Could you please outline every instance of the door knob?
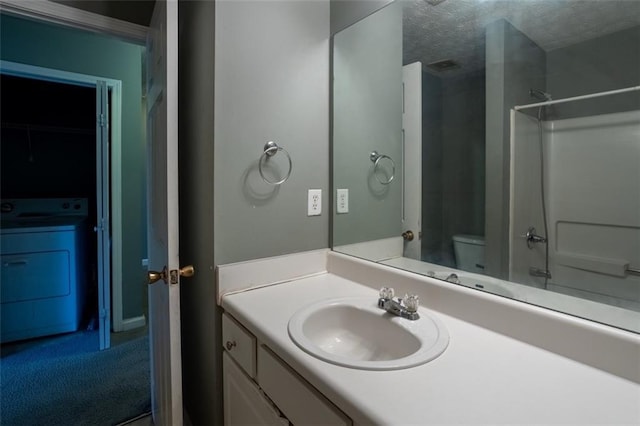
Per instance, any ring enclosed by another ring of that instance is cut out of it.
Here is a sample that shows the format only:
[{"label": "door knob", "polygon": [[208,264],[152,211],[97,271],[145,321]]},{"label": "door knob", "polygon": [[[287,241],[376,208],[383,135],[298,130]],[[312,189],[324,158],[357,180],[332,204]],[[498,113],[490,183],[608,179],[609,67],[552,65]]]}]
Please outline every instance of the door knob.
[{"label": "door knob", "polygon": [[189,265],[180,269],[179,272],[180,276],[185,277],[191,277],[195,274],[195,270],[193,266],[194,265]]},{"label": "door knob", "polygon": [[148,274],[148,284],[153,284],[160,280],[163,280],[166,284],[167,280],[167,270],[166,265],[161,272],[153,271],[149,271]]},{"label": "door knob", "polygon": [[[153,284],[162,279],[166,284],[170,275],[169,274],[166,265],[161,272],[153,271],[148,271],[148,284]],[[174,270],[171,271],[171,278],[172,284],[177,284],[178,280],[176,279],[178,274],[183,277],[192,277],[195,273],[195,269],[193,265],[189,265],[182,268],[178,271]]]},{"label": "door knob", "polygon": [[414,235],[412,231],[409,230],[402,233],[402,236],[405,241],[411,241],[414,239]]}]

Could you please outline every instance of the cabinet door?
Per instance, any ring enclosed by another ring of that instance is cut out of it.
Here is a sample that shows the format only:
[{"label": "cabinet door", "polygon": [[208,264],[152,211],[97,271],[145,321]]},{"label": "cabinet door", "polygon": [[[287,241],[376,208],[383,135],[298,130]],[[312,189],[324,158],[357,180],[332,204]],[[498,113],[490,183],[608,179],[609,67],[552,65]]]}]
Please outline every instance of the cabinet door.
[{"label": "cabinet door", "polygon": [[292,422],[297,425],[352,426],[352,420],[311,385],[301,376],[264,345],[260,345],[257,352],[258,370],[257,382],[261,388]]},{"label": "cabinet door", "polygon": [[226,352],[223,352],[223,387],[224,409],[224,423],[226,426],[233,425],[272,425],[285,426],[289,425],[288,420],[280,416],[279,412],[263,394],[259,388],[235,363]]}]

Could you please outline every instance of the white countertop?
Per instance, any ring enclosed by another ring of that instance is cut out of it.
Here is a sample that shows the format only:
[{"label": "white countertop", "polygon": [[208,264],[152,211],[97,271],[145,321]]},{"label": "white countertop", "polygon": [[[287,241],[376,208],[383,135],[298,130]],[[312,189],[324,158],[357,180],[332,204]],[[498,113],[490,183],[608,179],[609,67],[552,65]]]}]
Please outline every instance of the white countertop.
[{"label": "white countertop", "polygon": [[329,399],[353,419],[354,424],[530,424],[640,424],[640,385],[632,381],[434,310],[428,310],[446,325],[450,335],[449,346],[443,354],[429,363],[411,369],[387,371],[369,371],[346,368],[321,361],[298,348],[288,336],[287,327],[289,318],[300,308],[323,299],[348,296],[364,296],[377,300],[377,291],[332,273],[325,273],[225,296],[221,303],[224,308]]}]

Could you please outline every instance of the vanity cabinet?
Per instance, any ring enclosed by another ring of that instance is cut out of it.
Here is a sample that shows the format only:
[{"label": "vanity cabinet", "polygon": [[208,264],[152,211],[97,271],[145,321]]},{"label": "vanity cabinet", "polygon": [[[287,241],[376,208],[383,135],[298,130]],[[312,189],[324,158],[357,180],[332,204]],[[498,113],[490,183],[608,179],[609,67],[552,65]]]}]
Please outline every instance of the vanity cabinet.
[{"label": "vanity cabinet", "polygon": [[226,351],[223,355],[223,371],[224,425],[276,425],[289,426],[289,421],[281,415],[277,408],[267,398],[262,391],[241,369],[231,358]]},{"label": "vanity cabinet", "polygon": [[286,425],[322,424],[327,425],[352,425],[352,421],[339,409],[282,360],[267,346],[258,341],[255,336],[227,313],[222,317],[223,357],[223,377],[224,421],[225,425],[255,424]]}]

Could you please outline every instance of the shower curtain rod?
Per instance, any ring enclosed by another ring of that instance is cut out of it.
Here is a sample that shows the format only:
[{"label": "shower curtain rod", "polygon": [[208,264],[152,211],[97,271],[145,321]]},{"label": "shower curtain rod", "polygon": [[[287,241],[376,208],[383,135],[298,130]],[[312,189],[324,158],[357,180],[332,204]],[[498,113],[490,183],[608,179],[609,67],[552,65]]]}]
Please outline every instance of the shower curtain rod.
[{"label": "shower curtain rod", "polygon": [[625,93],[640,90],[640,86],[634,86],[627,88],[603,92],[601,92],[585,95],[561,99],[531,104],[525,105],[515,106],[513,109],[517,111],[519,110],[538,107],[551,105],[575,101],[588,99],[617,94]]}]

